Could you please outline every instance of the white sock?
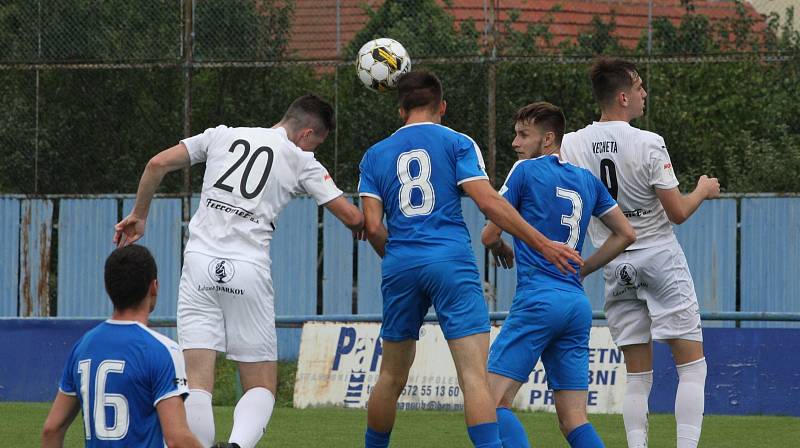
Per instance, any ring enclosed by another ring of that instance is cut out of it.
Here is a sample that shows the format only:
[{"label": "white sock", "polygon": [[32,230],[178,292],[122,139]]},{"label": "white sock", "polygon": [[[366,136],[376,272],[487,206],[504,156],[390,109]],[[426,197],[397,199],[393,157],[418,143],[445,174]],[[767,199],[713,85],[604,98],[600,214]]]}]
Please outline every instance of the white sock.
[{"label": "white sock", "polygon": [[212,395],[207,391],[200,389],[191,389],[189,396],[185,401],[185,406],[188,424],[189,428],[203,446],[210,447],[215,443],[215,430],[212,403]]},{"label": "white sock", "polygon": [[234,421],[229,443],[236,443],[242,448],[254,448],[264,433],[274,408],[275,399],[271,391],[262,387],[257,387],[248,390],[241,398],[236,405],[234,412]]},{"label": "white sock", "polygon": [[626,380],[626,386],[623,404],[623,418],[627,436],[628,448],[647,448],[648,417],[648,402],[653,380],[653,370],[640,373],[627,373]]},{"label": "white sock", "polygon": [[707,369],[705,357],[695,361],[677,366],[679,381],[675,404],[675,416],[677,424],[677,448],[696,448],[700,438],[704,409],[704,392]]}]

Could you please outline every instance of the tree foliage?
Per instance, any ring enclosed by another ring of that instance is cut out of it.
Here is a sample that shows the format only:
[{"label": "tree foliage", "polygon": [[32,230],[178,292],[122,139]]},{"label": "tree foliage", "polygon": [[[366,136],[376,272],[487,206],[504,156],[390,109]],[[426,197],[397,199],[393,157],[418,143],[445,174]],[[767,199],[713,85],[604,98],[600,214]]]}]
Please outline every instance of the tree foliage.
[{"label": "tree foliage", "polygon": [[[719,176],[725,190],[743,192],[798,191],[800,170],[800,33],[794,27],[794,11],[770,15],[759,25],[740,1],[734,18],[713,22],[693,10],[691,1],[684,1],[686,12],[679,21],[655,17],[651,41],[643,34],[636,48],[626,48],[617,40],[615,16],[595,17],[574,41],[553,42],[553,12],[534,25],[518,28],[519,10],[500,17],[495,42],[498,56],[553,56],[546,59],[492,61],[484,30],[469,20],[456,21],[449,2],[387,0],[374,9],[365,5],[370,20],[342,52],[349,61],[364,42],[375,37],[391,37],[405,44],[416,68],[430,69],[443,79],[448,109],[444,124],[470,135],[485,149],[488,145],[489,63],[496,63],[497,178],[502,178],[516,158],[511,149],[514,110],[534,100],[549,100],[565,109],[569,130],[579,129],[598,117],[587,74],[589,58],[600,53],[637,58],[649,96],[646,116],[632,124],[664,135],[683,187],[689,188],[701,173]],[[0,62],[88,62],[173,61],[174,67],[143,69],[15,70],[0,70],[0,93],[5,102],[0,114],[0,193],[133,193],[147,159],[182,138],[184,122],[184,71],[180,68],[182,27],[180,3],[164,0],[124,3],[65,0],[58,2],[7,2],[0,5]],[[395,94],[376,94],[360,85],[352,66],[317,68],[299,65],[261,68],[197,68],[193,70],[191,124],[193,134],[222,123],[234,126],[271,126],[294,98],[310,91],[338,104],[338,129],[316,153],[346,191],[356,189],[358,164],[365,149],[400,127]],[[199,61],[238,60],[280,60],[291,56],[288,49],[294,2],[283,0],[197,0],[195,15],[195,55]],[[769,61],[759,58],[715,61],[718,56],[753,53],[777,55]],[[163,192],[180,192],[183,186],[180,175],[167,177]],[[198,189],[203,170],[193,170],[193,189]],[[662,62],[674,56],[695,56],[683,62]]]}]

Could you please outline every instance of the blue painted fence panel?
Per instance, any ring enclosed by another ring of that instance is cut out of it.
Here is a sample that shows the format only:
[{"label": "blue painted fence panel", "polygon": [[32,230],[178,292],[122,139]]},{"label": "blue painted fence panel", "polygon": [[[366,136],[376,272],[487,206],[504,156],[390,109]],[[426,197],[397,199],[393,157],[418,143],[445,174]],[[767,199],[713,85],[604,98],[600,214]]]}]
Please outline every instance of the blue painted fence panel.
[{"label": "blue painted fence panel", "polygon": [[[516,285],[516,277],[517,273],[515,260],[514,268],[506,269],[500,266],[495,266],[493,279],[495,294],[495,311],[509,311],[515,293]],[[502,236],[506,243],[513,247],[513,237],[504,232]],[[494,264],[493,256],[489,252],[488,258],[492,260],[491,263]]]},{"label": "blue painted fence panel", "polygon": [[[156,307],[152,314],[152,318],[174,318],[177,313],[177,299],[181,268],[182,240],[182,201],[178,199],[154,199],[151,205],[144,236],[138,243],[148,248],[153,255],[157,263],[159,284],[159,295]],[[122,215],[127,216],[133,208],[135,199],[126,199],[123,203]],[[176,329],[168,328],[158,329],[158,331],[177,341]]]},{"label": "blue painted fence panel", "polygon": [[59,205],[58,261],[58,316],[77,317],[106,317],[111,315],[113,307],[105,291],[104,282],[104,265],[107,257],[115,247],[111,241],[118,215],[118,205],[116,199],[62,199]]},{"label": "blue painted fence panel", "polygon": [[[704,311],[736,311],[736,269],[737,205],[735,199],[720,199],[704,202],[685,224],[674,226],[675,233],[685,253],[693,280],[700,307]],[[734,327],[734,322],[709,322],[702,324],[707,327]]]},{"label": "blue painted fence panel", "polygon": [[350,314],[353,310],[353,251],[354,243],[351,231],[329,211],[325,209],[323,213],[323,277],[322,281],[323,303],[323,314]]},{"label": "blue painted fence panel", "polygon": [[17,316],[18,308],[19,255],[20,225],[20,200],[16,199],[1,198],[0,203],[0,249],[0,295],[0,316],[7,317]]},{"label": "blue painted fence panel", "polygon": [[[318,235],[317,205],[312,198],[299,198],[290,202],[280,214],[275,223],[276,229],[270,244],[271,270],[275,293],[275,315],[316,314],[317,294],[317,265],[318,251],[317,247]],[[280,359],[298,359],[301,329],[277,329],[279,355]]]},{"label": "blue painted fence panel", "polygon": [[357,246],[357,312],[360,314],[382,313],[381,274],[381,259],[375,252],[369,243],[365,241],[358,241]]},{"label": "blue painted fence panel", "polygon": [[49,315],[49,287],[53,206],[53,202],[49,200],[25,200],[21,201],[20,251],[19,296],[19,315],[24,317]]},{"label": "blue painted fence panel", "polygon": [[462,198],[461,202],[462,208],[462,214],[466,225],[469,231],[470,235],[472,249],[475,256],[479,272],[483,280],[486,269],[486,264],[485,249],[481,241],[481,232],[486,223],[486,218],[474,202],[469,198]]},{"label": "blue painted fence panel", "polygon": [[[741,311],[800,311],[800,221],[800,198],[744,198],[741,202]],[[741,325],[747,327],[800,327],[800,323],[786,323],[748,322]]]}]

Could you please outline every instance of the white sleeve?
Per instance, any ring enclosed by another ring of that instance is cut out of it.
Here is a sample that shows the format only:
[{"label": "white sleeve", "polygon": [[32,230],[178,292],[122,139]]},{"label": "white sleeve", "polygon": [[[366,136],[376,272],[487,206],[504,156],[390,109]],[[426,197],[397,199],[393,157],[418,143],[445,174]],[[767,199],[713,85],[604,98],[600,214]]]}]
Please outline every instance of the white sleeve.
[{"label": "white sleeve", "polygon": [[180,140],[186,147],[190,157],[190,161],[192,165],[206,161],[208,153],[210,147],[220,135],[228,127],[221,125],[214,128],[210,128],[200,134]]},{"label": "white sleeve", "polygon": [[311,158],[301,170],[298,177],[301,189],[315,199],[318,205],[322,205],[344,194],[336,185],[327,170],[323,167],[321,163],[315,159]]},{"label": "white sleeve", "polygon": [[650,177],[649,182],[651,186],[660,189],[671,189],[677,187],[679,183],[675,175],[673,167],[664,140],[659,135],[647,142],[648,153],[649,175]]},{"label": "white sleeve", "polygon": [[562,160],[569,162],[575,165],[578,165],[574,160],[572,156],[572,150],[571,146],[573,133],[569,133],[562,136],[562,141],[559,152]]}]

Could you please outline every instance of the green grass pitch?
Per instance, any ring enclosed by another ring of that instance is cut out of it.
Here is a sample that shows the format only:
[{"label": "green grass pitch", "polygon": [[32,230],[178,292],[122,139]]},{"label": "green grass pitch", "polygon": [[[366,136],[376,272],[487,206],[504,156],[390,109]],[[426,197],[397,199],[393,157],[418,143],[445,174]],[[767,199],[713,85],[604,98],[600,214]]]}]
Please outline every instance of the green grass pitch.
[{"label": "green grass pitch", "polygon": [[[279,406],[274,413],[266,434],[258,447],[362,447],[366,418],[366,411],[330,408],[302,410]],[[779,447],[800,446],[800,418],[761,416],[706,416],[700,447]],[[461,413],[429,411],[400,411],[392,438],[392,447],[426,448],[470,447]],[[0,403],[0,447],[38,447],[41,428],[49,408],[49,403]],[[531,438],[532,447],[568,447],[558,430],[555,414],[546,413],[518,412],[520,417]],[[650,448],[671,448],[675,446],[675,424],[673,415],[650,415]],[[589,417],[597,428],[607,447],[625,447],[625,439],[621,415],[593,415]],[[217,438],[222,441],[229,434],[232,423],[233,408],[226,406],[215,407]],[[81,447],[83,434],[82,422],[79,416],[69,430],[65,447]]]}]

